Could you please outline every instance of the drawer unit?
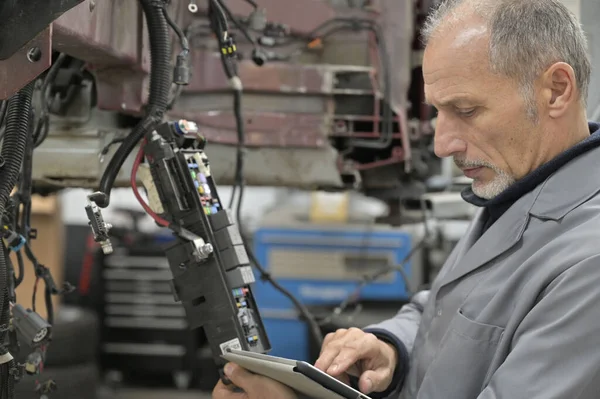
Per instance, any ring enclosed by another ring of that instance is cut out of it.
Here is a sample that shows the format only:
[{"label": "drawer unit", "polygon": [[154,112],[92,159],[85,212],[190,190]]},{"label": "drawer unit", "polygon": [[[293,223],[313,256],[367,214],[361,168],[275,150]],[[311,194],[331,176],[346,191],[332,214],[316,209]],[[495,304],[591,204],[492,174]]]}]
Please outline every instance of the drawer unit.
[{"label": "drawer unit", "polygon": [[175,301],[170,289],[169,282],[172,278],[162,245],[151,245],[146,242],[137,246],[116,246],[114,252],[110,255],[102,257],[102,276],[103,296],[101,313],[102,317],[102,340],[101,351],[103,368],[126,373],[130,370],[152,374],[167,374],[186,372],[193,374],[197,363],[197,354],[201,341],[198,330],[193,332],[188,329],[183,306]]}]

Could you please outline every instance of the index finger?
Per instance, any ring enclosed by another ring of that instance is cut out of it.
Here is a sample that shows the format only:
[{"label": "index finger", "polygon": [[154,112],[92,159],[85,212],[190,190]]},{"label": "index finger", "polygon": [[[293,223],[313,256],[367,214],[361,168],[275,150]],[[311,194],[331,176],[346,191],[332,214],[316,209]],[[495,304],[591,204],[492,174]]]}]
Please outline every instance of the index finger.
[{"label": "index finger", "polygon": [[325,371],[330,367],[332,360],[336,357],[346,341],[354,339],[355,336],[358,336],[358,333],[363,334],[357,329],[352,329],[348,330],[342,329],[338,329],[335,333],[331,333],[326,336],[322,346],[320,355],[314,366],[323,371]]},{"label": "index finger", "polygon": [[365,338],[352,342],[347,343],[337,354],[331,362],[331,366],[327,369],[327,373],[331,375],[338,375],[341,373],[345,372],[359,361],[365,359],[376,357],[379,352],[379,348],[370,336],[365,336]]}]

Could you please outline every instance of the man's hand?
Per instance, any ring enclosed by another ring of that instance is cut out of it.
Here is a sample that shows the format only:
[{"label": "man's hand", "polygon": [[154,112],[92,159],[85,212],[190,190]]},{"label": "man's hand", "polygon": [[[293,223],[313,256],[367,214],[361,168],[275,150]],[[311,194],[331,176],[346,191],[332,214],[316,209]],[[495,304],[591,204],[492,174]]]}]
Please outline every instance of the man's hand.
[{"label": "man's hand", "polygon": [[229,363],[224,367],[225,374],[235,386],[240,388],[245,392],[235,392],[233,386],[227,386],[220,380],[213,390],[212,395],[212,399],[297,399],[297,395],[292,390],[286,386],[266,377],[254,374],[233,363]]},{"label": "man's hand", "polygon": [[314,365],[319,369],[347,383],[349,382],[349,375],[359,377],[359,390],[366,394],[385,391],[391,383],[397,363],[398,354],[393,346],[380,340],[374,335],[355,328],[341,329],[325,337],[320,356]]}]

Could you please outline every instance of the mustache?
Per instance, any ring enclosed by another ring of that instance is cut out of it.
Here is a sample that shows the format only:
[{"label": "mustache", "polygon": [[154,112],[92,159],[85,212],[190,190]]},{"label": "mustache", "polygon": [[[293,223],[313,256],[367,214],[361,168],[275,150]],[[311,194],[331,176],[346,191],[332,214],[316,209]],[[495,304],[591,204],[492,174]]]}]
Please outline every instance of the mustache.
[{"label": "mustache", "polygon": [[456,166],[462,169],[468,168],[487,167],[492,169],[496,169],[495,166],[487,162],[479,160],[470,160],[459,158],[454,158],[454,162]]}]

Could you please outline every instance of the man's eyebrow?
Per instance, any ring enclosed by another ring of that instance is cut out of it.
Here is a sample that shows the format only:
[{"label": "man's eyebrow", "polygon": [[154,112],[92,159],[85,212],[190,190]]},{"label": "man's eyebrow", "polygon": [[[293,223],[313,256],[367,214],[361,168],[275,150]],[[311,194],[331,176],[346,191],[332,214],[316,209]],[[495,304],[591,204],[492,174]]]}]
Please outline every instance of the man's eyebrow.
[{"label": "man's eyebrow", "polygon": [[423,103],[424,105],[440,107],[446,107],[456,105],[462,102],[473,102],[471,101],[473,100],[466,96],[460,95],[461,96],[456,96],[448,98],[440,102],[436,105],[434,105],[431,101],[426,98],[424,99]]}]

